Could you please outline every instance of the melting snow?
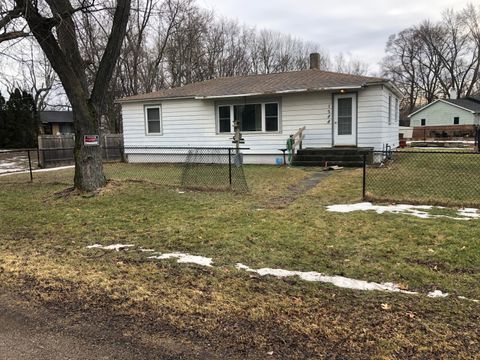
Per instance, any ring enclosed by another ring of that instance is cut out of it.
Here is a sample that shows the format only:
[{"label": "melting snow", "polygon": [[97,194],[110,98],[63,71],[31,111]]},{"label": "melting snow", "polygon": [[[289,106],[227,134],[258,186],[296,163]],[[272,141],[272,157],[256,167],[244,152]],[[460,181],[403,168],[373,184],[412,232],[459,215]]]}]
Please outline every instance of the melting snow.
[{"label": "melting snow", "polygon": [[176,258],[178,263],[192,263],[197,264],[203,266],[211,267],[212,262],[212,258],[209,258],[201,256],[197,256],[184,253],[164,253],[164,254],[147,257],[150,259],[162,260],[167,259]]},{"label": "melting snow", "polygon": [[98,244],[93,244],[95,245],[91,245],[87,246],[88,249],[97,248],[103,249],[106,250],[113,250],[118,251],[132,247],[134,247],[134,245],[128,244],[129,245],[121,244],[104,245]]},{"label": "melting snow", "polygon": [[[270,275],[279,278],[291,277],[296,276],[305,281],[314,282],[328,283],[341,288],[366,291],[382,291],[409,294],[419,294],[416,292],[402,289],[399,285],[391,282],[379,283],[353,279],[341,276],[331,276],[312,271],[308,272],[269,268],[253,269],[241,263],[237,263],[235,268],[263,276]],[[157,255],[149,256],[148,259],[162,260],[176,258],[178,263],[191,263],[212,268],[212,258],[193,255],[185,253],[155,253]],[[127,249],[136,246],[129,244],[116,244],[108,245],[94,244],[86,247],[90,249],[98,248],[106,250],[112,250],[119,251],[123,249]],[[450,295],[439,290],[435,290],[427,294],[428,297],[435,298],[444,298]],[[480,303],[480,300],[472,299],[462,296],[458,296],[459,299]],[[143,252],[153,252],[153,249],[138,248]]]},{"label": "melting snow", "polygon": [[264,268],[258,269],[252,269],[244,264],[238,263],[236,266],[237,269],[256,273],[261,276],[270,275],[281,278],[285,277],[296,276],[305,281],[316,282],[329,283],[335,286],[343,288],[367,291],[375,290],[382,291],[407,293],[408,294],[416,294],[415,292],[404,290],[394,283],[382,283],[368,282],[366,281],[353,279],[341,276],[329,276],[316,272],[310,272],[294,271],[279,269]]},{"label": "melting snow", "polygon": [[443,292],[439,290],[435,290],[435,291],[430,292],[426,295],[429,297],[434,298],[439,298],[437,297],[444,298],[446,297],[450,294],[446,293],[443,293]]},{"label": "melting snow", "polygon": [[472,301],[476,303],[480,303],[480,300],[475,299],[467,298],[463,296],[458,296],[458,298],[463,300]]},{"label": "melting snow", "polygon": [[[66,166],[63,166],[51,168],[41,169],[32,170],[33,173],[39,173],[56,171],[74,168],[74,165],[70,165]],[[0,172],[0,176],[9,176],[17,174],[20,174],[29,173],[29,170],[25,170],[24,166],[23,168],[19,168],[18,170],[23,170],[25,171],[20,171],[9,173],[1,173],[1,170]]]},{"label": "melting snow", "polygon": [[[448,218],[458,220],[467,220],[480,218],[480,214],[477,208],[465,208],[457,210],[457,214],[459,217],[437,214],[430,214],[427,210],[431,210],[435,207],[428,205],[410,205],[406,204],[390,205],[374,205],[369,202],[362,202],[364,203],[332,205],[327,206],[327,211],[334,212],[347,213],[357,211],[374,211],[380,214],[386,213],[386,212],[398,214],[406,214],[426,219],[431,218]],[[440,209],[444,209],[444,207],[436,207]]]}]

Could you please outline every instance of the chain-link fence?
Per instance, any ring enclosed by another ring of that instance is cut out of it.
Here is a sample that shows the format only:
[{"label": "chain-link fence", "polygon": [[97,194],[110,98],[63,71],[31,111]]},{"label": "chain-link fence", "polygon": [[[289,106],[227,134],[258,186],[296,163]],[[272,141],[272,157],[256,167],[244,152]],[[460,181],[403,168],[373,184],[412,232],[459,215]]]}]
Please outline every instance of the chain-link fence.
[{"label": "chain-link fence", "polygon": [[6,176],[10,174],[26,174],[28,179],[30,179],[30,170],[34,168],[38,167],[38,153],[36,149],[20,149],[16,150],[0,150],[0,176],[4,175]]},{"label": "chain-link fence", "polygon": [[[102,155],[104,162],[104,173],[107,179],[128,181],[126,180],[143,181],[161,185],[190,189],[247,192],[248,188],[244,172],[242,154],[236,154],[236,150],[232,148],[212,148],[172,147],[117,147],[115,148],[102,148]],[[49,159],[47,168],[38,168],[36,160],[31,162],[31,166],[27,165],[21,168],[15,173],[6,171],[2,174],[2,165],[0,160],[0,183],[35,182],[53,182],[69,184],[73,183],[73,149],[42,149],[39,154],[34,150],[30,150],[30,157],[35,159],[39,156],[43,159]]]},{"label": "chain-link fence", "polygon": [[365,200],[418,203],[437,205],[470,206],[480,206],[480,154],[476,153],[459,151],[455,152],[438,150],[439,151],[403,151],[373,152],[373,164],[364,166],[364,184],[363,191]]}]

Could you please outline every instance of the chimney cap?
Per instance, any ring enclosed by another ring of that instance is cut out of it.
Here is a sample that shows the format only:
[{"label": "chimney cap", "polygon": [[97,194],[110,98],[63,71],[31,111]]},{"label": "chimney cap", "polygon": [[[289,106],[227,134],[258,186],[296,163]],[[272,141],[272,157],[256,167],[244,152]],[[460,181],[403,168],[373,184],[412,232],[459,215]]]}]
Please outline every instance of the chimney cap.
[{"label": "chimney cap", "polygon": [[320,68],[320,55],[317,51],[316,53],[311,53],[310,56],[310,69],[315,69],[319,70]]}]

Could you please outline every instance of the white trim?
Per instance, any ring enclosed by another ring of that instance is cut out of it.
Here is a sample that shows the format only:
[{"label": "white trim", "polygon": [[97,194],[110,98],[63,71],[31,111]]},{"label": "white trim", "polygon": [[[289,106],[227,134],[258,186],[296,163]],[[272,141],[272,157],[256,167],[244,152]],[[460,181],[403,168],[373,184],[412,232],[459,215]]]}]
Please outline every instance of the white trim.
[{"label": "white trim", "polygon": [[476,112],[467,108],[461,106],[444,100],[445,99],[438,99],[433,102],[424,106],[412,113],[408,115],[409,118],[414,115],[422,111],[440,101],[448,105],[450,105],[464,110],[469,112],[473,114],[476,114]]},{"label": "white trim", "polygon": [[[154,104],[150,105],[144,105],[144,115],[145,135],[148,136],[159,136],[163,135],[163,129],[162,112],[162,108],[161,104],[152,105]],[[158,109],[159,113],[159,132],[149,132],[148,121],[148,109]]]},{"label": "white trim", "polygon": [[[333,146],[357,146],[358,141],[357,136],[358,131],[357,130],[358,121],[357,114],[357,104],[358,98],[357,93],[349,93],[345,94],[334,94],[333,99],[334,108],[333,125]],[[351,134],[347,135],[338,135],[338,99],[342,99],[345,98],[352,98],[352,113]]]},{"label": "white trim", "polygon": [[270,92],[245,93],[241,94],[223,95],[201,96],[195,96],[194,99],[199,100],[220,99],[239,98],[244,97],[261,96],[276,95],[294,93],[301,93],[336,90],[340,90],[345,89],[345,90],[360,89],[370,84],[366,84],[361,86],[352,86],[330,87],[326,87],[306,89],[302,89],[282,90]]}]

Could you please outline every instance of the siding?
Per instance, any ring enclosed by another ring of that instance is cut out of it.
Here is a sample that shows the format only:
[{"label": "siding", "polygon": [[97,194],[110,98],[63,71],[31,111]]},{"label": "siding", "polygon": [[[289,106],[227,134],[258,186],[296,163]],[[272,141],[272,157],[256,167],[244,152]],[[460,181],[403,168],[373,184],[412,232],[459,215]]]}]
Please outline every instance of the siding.
[{"label": "siding", "polygon": [[[221,147],[233,146],[230,134],[216,134],[215,113],[215,102],[210,100],[189,100],[168,100],[159,102],[139,103],[128,103],[122,104],[122,109],[125,146],[201,146],[205,147],[210,146]],[[333,119],[332,104],[332,93],[327,92],[308,93],[283,95],[281,101],[281,116],[280,133],[244,133],[245,146],[251,149],[245,154],[273,154],[278,157],[281,153],[278,149],[285,148],[288,136],[296,132],[301,126],[306,126],[304,147],[332,147],[332,123]],[[398,122],[393,126],[387,127],[386,106],[388,106],[388,96],[381,85],[360,90],[357,97],[358,115],[358,145],[373,147],[381,150],[385,143],[394,144],[394,138],[398,142]],[[146,135],[145,130],[144,105],[162,105],[162,135]]]},{"label": "siding", "polygon": [[421,119],[426,119],[426,126],[431,126],[454,125],[453,121],[454,117],[459,116],[459,125],[473,125],[474,123],[475,115],[468,111],[442,101],[438,101],[425,109],[412,116],[410,126],[416,127],[417,126],[421,126]]},{"label": "siding", "polygon": [[[358,146],[363,147],[373,147],[377,150],[383,150],[387,144],[393,148],[399,147],[399,114],[395,115],[395,99],[399,98],[383,86],[368,88],[359,93],[358,114]],[[391,107],[391,124],[388,123],[388,106],[389,96],[392,96]]]}]

